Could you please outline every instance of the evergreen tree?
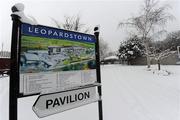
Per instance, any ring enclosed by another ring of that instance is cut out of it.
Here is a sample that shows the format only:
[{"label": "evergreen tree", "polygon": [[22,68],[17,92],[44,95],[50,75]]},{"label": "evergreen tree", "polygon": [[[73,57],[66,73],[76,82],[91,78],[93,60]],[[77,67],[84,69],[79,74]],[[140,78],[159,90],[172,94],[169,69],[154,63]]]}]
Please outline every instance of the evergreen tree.
[{"label": "evergreen tree", "polygon": [[138,58],[136,57],[140,57],[145,54],[143,43],[142,45],[141,39],[140,39],[136,36],[134,36],[130,38],[126,41],[121,44],[118,51],[119,51],[119,55],[118,53],[120,59],[124,61],[127,61],[128,63],[129,64],[131,60]]}]

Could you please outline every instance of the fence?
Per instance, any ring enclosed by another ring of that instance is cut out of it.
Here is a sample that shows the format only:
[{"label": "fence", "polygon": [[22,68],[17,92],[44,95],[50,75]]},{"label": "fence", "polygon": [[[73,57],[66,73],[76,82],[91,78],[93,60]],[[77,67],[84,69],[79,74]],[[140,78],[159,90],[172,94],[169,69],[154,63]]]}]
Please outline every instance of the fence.
[{"label": "fence", "polygon": [[0,58],[10,58],[10,52],[6,51],[0,51]]}]

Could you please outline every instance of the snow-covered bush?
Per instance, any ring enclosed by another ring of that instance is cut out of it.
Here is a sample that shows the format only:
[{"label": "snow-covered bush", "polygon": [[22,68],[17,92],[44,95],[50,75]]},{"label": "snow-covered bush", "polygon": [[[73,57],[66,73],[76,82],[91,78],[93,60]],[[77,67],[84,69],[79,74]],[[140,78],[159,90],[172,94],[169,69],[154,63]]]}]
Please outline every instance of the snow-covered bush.
[{"label": "snow-covered bush", "polygon": [[136,36],[134,36],[128,39],[128,40],[121,43],[118,51],[119,51],[118,55],[120,60],[127,61],[128,63],[132,60],[137,58],[138,57],[142,57],[140,56],[144,55],[144,47],[141,41],[141,39]]}]

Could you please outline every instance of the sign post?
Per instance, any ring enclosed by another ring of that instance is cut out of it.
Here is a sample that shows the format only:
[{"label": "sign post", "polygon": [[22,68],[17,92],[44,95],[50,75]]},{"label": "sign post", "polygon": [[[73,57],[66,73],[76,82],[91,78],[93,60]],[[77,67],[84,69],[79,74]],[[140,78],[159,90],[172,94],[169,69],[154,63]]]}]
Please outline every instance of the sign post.
[{"label": "sign post", "polygon": [[[97,74],[97,79],[98,83],[102,84],[101,83],[101,79],[100,68],[100,59],[99,55],[100,57],[99,50],[99,27],[95,27],[94,29],[94,33],[96,40],[96,58],[97,72],[96,70]],[[99,116],[99,120],[103,120],[103,112],[102,101],[101,97],[102,95],[102,91],[101,86],[98,86],[98,92],[100,97],[100,101],[99,99],[98,104]]]},{"label": "sign post", "polygon": [[21,23],[19,19],[19,16],[11,14],[13,15],[11,15],[13,23],[12,28],[12,33],[11,50],[11,58],[10,75],[10,85],[9,89],[10,87],[9,94],[9,120],[17,120],[17,100],[19,92],[19,65],[18,67],[19,63],[19,46],[18,48],[19,44],[20,36],[19,37],[20,33],[20,27]]},{"label": "sign post", "polygon": [[[18,120],[18,99],[29,96],[39,95],[32,108],[36,115],[40,118],[44,117],[88,104],[99,101],[98,102],[99,120],[103,120],[102,102],[101,95],[102,97],[101,82],[100,70],[99,51],[99,28],[95,27],[94,31],[94,35],[87,34],[55,28],[47,26],[37,25],[33,25],[20,21],[20,17],[14,14],[12,14],[13,25],[12,30],[11,60],[10,78],[9,115],[9,120]],[[17,11],[17,9],[13,6],[13,10]]]}]

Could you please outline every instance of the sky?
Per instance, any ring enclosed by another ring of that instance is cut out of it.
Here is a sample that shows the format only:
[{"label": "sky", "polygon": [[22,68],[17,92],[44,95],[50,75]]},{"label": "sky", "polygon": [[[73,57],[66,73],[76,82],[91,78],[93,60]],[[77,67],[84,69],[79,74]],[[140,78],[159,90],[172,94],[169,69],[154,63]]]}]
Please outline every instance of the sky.
[{"label": "sky", "polygon": [[[24,11],[27,16],[33,16],[37,20],[38,24],[56,27],[54,23],[51,18],[58,20],[59,22],[63,22],[65,16],[69,16],[80,15],[82,23],[86,24],[86,26],[93,29],[96,25],[100,25],[100,36],[103,40],[107,42],[109,47],[111,51],[117,51],[120,44],[123,41],[128,37],[127,30],[122,28],[116,29],[119,22],[127,19],[132,16],[137,16],[140,11],[140,7],[144,0],[1,0],[0,9],[0,50],[2,50],[2,43],[3,45],[3,50],[7,50],[10,51],[11,41],[12,23],[10,15],[11,15],[11,7],[16,3],[23,3],[25,6],[25,11]],[[169,32],[173,31],[180,30],[180,0],[161,0],[159,1],[168,4],[170,4],[172,8],[169,12],[177,18],[173,22],[169,22],[167,26],[167,31]],[[90,32],[93,34],[93,31]]]}]

